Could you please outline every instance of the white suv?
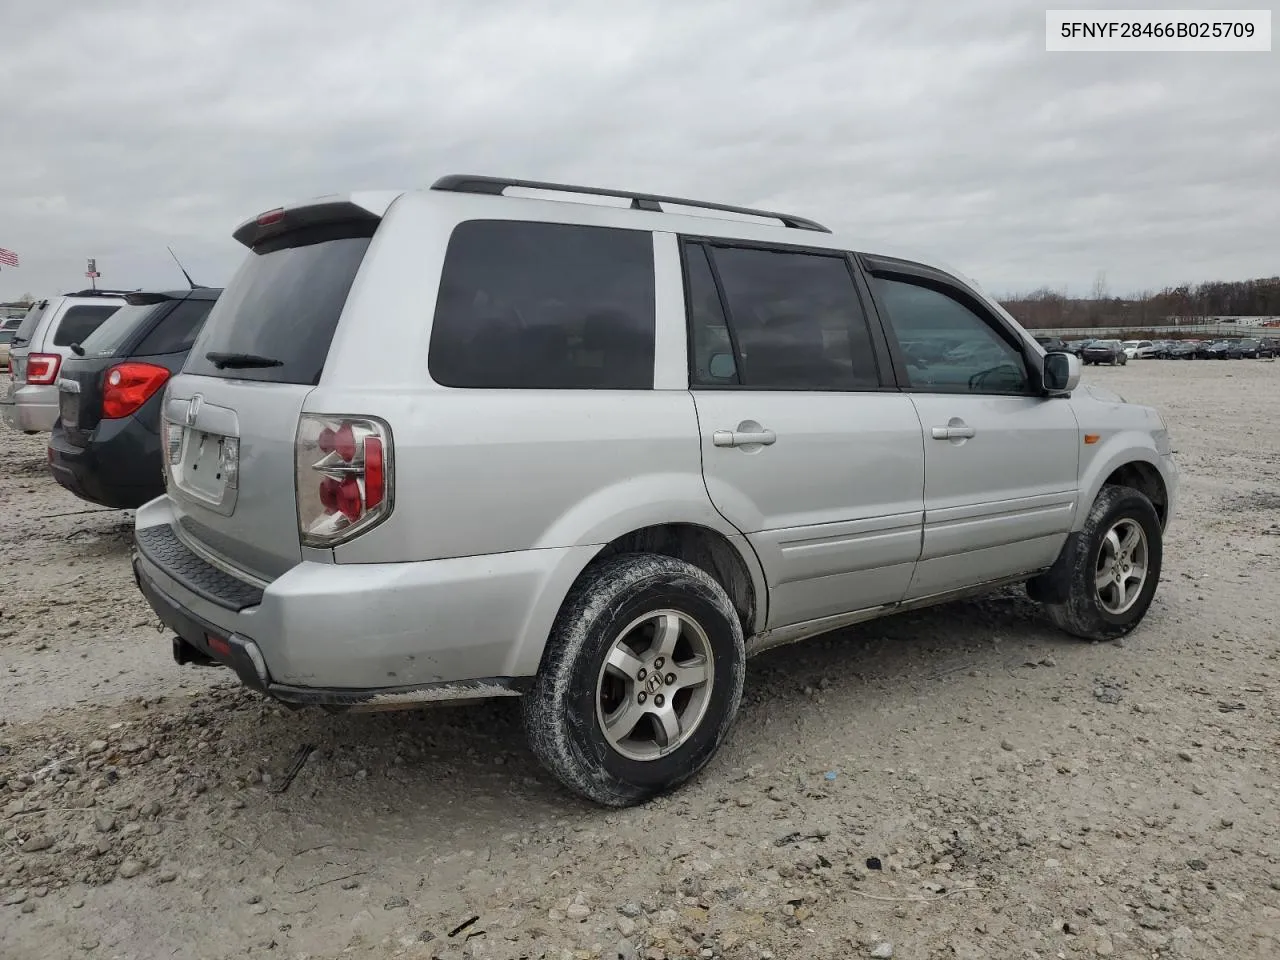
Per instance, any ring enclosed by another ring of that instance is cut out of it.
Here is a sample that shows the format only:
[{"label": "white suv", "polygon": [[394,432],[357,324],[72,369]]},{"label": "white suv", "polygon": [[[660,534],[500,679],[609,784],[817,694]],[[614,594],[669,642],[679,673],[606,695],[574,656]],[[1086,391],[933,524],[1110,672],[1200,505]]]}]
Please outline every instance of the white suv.
[{"label": "white suv", "polygon": [[17,329],[10,345],[10,382],[6,391],[0,396],[0,416],[13,428],[27,433],[50,432],[56,423],[59,413],[58,376],[63,360],[74,354],[76,348],[124,303],[125,292],[85,290],[34,303]]},{"label": "white suv", "polygon": [[739,703],[747,655],[850,624],[1022,581],[1058,625],[1085,639],[1119,637],[1141,621],[1156,589],[1177,476],[1164,423],[1156,411],[1078,384],[1079,360],[1065,353],[1047,354],[978,286],[933,264],[883,256],[801,217],[649,195],[454,175],[423,191],[331,197],[267,212],[234,231],[249,251],[164,397],[167,494],[137,511],[134,565],[140,587],[175,637],[177,660],[231,665],[244,683],[288,703],[374,710],[477,697],[521,695],[533,751],[566,785],[603,804],[635,803],[682,782],[709,761],[729,729]]}]

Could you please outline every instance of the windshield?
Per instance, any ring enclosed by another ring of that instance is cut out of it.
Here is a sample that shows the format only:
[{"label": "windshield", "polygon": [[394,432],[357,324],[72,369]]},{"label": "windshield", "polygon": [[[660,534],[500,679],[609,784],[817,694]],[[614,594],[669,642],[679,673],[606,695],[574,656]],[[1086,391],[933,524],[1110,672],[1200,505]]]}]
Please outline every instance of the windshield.
[{"label": "windshield", "polygon": [[86,355],[100,357],[114,356],[121,346],[156,310],[158,304],[126,305],[117,310],[80,344]]}]

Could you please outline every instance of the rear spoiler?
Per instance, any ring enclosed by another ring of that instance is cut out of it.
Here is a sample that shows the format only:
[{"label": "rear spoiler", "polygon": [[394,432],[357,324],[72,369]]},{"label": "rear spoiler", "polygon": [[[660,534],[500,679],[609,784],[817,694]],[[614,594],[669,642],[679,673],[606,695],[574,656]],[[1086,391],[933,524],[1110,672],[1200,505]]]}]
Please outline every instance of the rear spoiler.
[{"label": "rear spoiler", "polygon": [[284,233],[303,228],[336,223],[364,222],[375,223],[380,220],[395,199],[400,196],[400,192],[372,191],[340,196],[328,196],[268,211],[239,225],[233,232],[234,239],[250,249],[266,240]]}]

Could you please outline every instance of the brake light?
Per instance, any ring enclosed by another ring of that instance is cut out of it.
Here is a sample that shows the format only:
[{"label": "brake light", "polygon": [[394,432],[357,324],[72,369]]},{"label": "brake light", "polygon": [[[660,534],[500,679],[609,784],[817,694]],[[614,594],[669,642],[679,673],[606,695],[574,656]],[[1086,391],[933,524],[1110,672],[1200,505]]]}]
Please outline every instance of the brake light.
[{"label": "brake light", "polygon": [[278,208],[265,212],[259,215],[256,220],[257,225],[262,226],[272,225],[282,220],[285,212],[283,208]]},{"label": "brake light", "polygon": [[105,419],[117,419],[131,415],[143,406],[169,379],[170,373],[167,368],[153,364],[130,362],[111,367],[107,372],[104,385],[102,414]]},{"label": "brake light", "polygon": [[392,510],[391,444],[390,428],[382,421],[366,418],[304,414],[300,420],[295,446],[296,501],[301,542],[311,546],[333,546],[382,521]]},{"label": "brake light", "polygon": [[57,377],[62,357],[58,354],[50,354],[34,353],[29,355],[27,359],[26,380],[27,384],[44,385],[53,384]]}]

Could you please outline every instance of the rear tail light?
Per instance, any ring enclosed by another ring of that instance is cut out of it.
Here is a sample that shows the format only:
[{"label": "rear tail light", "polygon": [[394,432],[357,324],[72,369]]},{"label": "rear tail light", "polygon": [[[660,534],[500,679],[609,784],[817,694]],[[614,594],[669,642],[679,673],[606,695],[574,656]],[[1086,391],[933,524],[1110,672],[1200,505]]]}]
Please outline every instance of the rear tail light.
[{"label": "rear tail light", "polygon": [[116,419],[131,415],[143,406],[169,379],[170,371],[164,367],[145,363],[127,362],[112,367],[107,371],[103,394],[103,418]]},{"label": "rear tail light", "polygon": [[44,385],[49,385],[55,382],[59,370],[62,357],[58,354],[32,353],[27,357],[26,380],[27,384]]},{"label": "rear tail light", "polygon": [[295,473],[299,530],[302,543],[312,546],[330,546],[342,542],[385,519],[392,507],[392,442],[389,427],[382,421],[366,418],[304,414],[300,420],[295,446],[296,462]]}]

